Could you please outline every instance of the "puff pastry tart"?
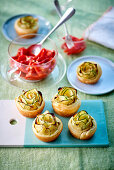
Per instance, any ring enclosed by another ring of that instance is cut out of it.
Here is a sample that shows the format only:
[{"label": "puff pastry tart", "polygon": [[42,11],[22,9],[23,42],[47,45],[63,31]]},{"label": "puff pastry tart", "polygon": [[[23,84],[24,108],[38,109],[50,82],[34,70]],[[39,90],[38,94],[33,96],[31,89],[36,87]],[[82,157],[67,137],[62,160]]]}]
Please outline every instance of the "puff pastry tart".
[{"label": "puff pastry tart", "polygon": [[74,137],[79,139],[84,140],[91,138],[94,134],[96,130],[97,126],[95,119],[86,112],[86,111],[83,110],[77,113],[73,116],[70,119],[68,123],[68,127],[71,133]]},{"label": "puff pastry tart", "polygon": [[25,37],[26,38],[31,38],[35,36],[33,35],[27,35],[25,34],[28,34],[37,33],[38,29],[38,18],[35,18],[31,16],[27,16],[17,19],[14,25],[14,27],[18,35],[22,35],[26,35]]},{"label": "puff pastry tart", "polygon": [[19,111],[23,116],[31,118],[36,117],[37,114],[42,112],[42,109],[43,111],[45,105],[45,101],[43,99],[42,94],[41,92],[36,90],[37,89],[33,89],[25,92],[23,92],[23,94],[18,97],[15,98],[15,100],[17,108]]},{"label": "puff pastry tart", "polygon": [[58,89],[58,93],[53,97],[52,102],[52,106],[55,112],[61,116],[66,117],[72,116],[75,112],[76,113],[79,108],[81,104],[81,101],[78,95],[77,94],[77,90],[71,87],[61,87]]},{"label": "puff pastry tart", "polygon": [[49,111],[46,111],[42,114],[37,115],[37,116],[33,122],[32,127],[34,133],[37,138],[42,141],[46,142],[50,142],[56,139],[57,137],[58,139],[58,137],[62,131],[63,127],[62,121],[53,114],[54,113],[49,113]]},{"label": "puff pastry tart", "polygon": [[90,84],[95,84],[100,78],[102,74],[102,70],[99,64],[95,62],[84,62],[82,63],[77,67],[77,71],[75,72],[77,72],[77,76],[79,80],[83,83]]}]

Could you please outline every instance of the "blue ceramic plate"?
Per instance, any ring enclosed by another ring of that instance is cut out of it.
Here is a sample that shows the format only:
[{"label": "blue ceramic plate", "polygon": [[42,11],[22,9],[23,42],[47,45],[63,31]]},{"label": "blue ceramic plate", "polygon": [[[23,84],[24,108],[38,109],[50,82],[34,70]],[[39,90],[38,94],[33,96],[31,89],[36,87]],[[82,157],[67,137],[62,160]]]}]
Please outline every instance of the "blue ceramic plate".
[{"label": "blue ceramic plate", "polygon": [[[113,90],[114,90],[114,63],[107,59],[102,57],[96,56],[83,56],[73,61],[69,66],[67,72],[67,77],[69,82],[72,86],[80,91],[88,94],[99,95],[107,93]],[[102,75],[98,82],[97,83],[92,85],[88,84],[81,83],[77,78],[76,74],[76,70],[79,64],[86,61],[93,61],[98,62],[102,69]]]},{"label": "blue ceramic plate", "polygon": [[[25,16],[29,16],[29,15],[34,17],[37,18],[38,18],[38,22],[39,26],[38,34],[44,34],[44,35],[48,34],[48,33],[51,29],[52,27],[49,21],[44,18],[41,16],[30,14],[19,14],[21,15],[17,15],[10,18],[3,24],[2,29],[3,34],[7,40],[11,41],[15,39],[18,35],[15,30],[14,28],[14,24],[17,19]],[[32,39],[31,40],[32,42]]]}]

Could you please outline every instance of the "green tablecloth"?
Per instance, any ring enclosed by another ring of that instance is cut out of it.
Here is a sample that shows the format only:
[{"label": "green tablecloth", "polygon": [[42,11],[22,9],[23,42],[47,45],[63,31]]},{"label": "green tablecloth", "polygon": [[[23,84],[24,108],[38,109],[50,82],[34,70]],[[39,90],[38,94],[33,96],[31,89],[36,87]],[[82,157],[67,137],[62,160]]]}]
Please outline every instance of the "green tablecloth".
[{"label": "green tablecloth", "polygon": [[[114,111],[114,92],[99,96],[88,95],[80,92],[78,92],[82,100],[89,99],[101,99],[104,101],[105,113],[108,131],[108,134],[110,145],[108,148],[0,148],[0,169],[3,170],[11,169],[9,170],[25,169],[30,170],[34,169],[45,170],[52,170],[69,169],[84,170],[82,169],[91,170],[93,169],[98,170],[103,170],[114,169],[113,155],[114,151],[114,132],[114,125],[113,127],[114,119],[113,113]],[[5,0],[0,0],[0,30],[2,29],[2,24],[10,17],[17,14],[26,13],[31,13],[40,15],[44,17],[50,21],[53,25],[57,22],[58,18],[54,9],[53,1],[42,0],[22,0],[18,1],[12,0],[11,1]],[[98,0],[94,1],[90,0],[77,0],[73,0],[72,5],[77,9],[77,13],[69,22],[69,30],[76,35],[81,35],[85,28],[99,18],[107,8],[114,5],[114,0]],[[114,61],[114,51],[106,48],[97,44],[91,43],[87,43],[87,49],[82,54],[73,56],[66,56],[60,48],[59,40],[57,39],[57,35],[55,32],[51,37],[57,42],[58,50],[62,54],[66,61],[67,67],[74,59],[83,55],[97,55],[102,56]],[[22,91],[18,88],[10,85],[0,77],[0,99],[14,99]],[[42,89],[46,100],[50,100],[56,92],[58,87],[63,86],[70,86],[65,75],[61,82],[49,90],[45,89]],[[4,37],[0,31],[0,62],[6,59],[8,55],[8,47],[9,43]],[[63,1],[61,0],[61,4]]]}]

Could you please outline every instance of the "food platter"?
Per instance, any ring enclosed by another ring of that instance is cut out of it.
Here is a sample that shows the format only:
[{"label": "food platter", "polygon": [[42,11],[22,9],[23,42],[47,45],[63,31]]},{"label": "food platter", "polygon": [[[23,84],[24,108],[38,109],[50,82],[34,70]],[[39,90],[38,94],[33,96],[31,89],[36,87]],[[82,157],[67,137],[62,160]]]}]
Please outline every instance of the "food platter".
[{"label": "food platter", "polygon": [[[113,79],[114,73],[114,63],[111,61],[105,58],[98,56],[83,56],[73,61],[69,66],[67,70],[67,77],[70,84],[75,88],[84,93],[88,94],[99,95],[107,93],[113,90],[114,90],[114,77]],[[76,74],[76,70],[79,64],[86,61],[93,61],[98,62],[102,69],[102,75],[99,81],[95,84],[89,85],[91,84],[85,84],[80,82],[77,78]]]},{"label": "food platter", "polygon": [[[14,40],[18,35],[17,34],[14,28],[14,24],[17,19],[25,16],[32,16],[36,18],[38,18],[39,27],[38,34],[42,34],[44,35],[48,34],[48,33],[51,29],[52,27],[49,21],[43,17],[38,15],[30,14],[18,14],[20,15],[16,15],[12,17],[5,21],[2,27],[2,32],[5,38],[10,41]],[[33,40],[34,43],[34,38],[36,42],[36,37],[35,37],[31,39],[31,44]]]},{"label": "food platter", "polygon": [[[91,139],[87,140],[80,140],[73,137],[70,133],[68,129],[68,122],[70,118],[68,118],[62,117],[56,114],[54,115],[57,116],[62,121],[63,125],[63,130],[59,137],[55,140],[56,141],[45,143],[47,142],[43,142],[36,138],[32,130],[32,124],[34,120],[34,118],[26,118],[21,115],[18,111],[16,107],[15,102],[14,100],[1,100],[0,103],[1,110],[0,115],[1,116],[0,123],[0,132],[1,136],[0,145],[2,147],[107,147],[109,144],[107,130],[105,116],[103,102],[102,100],[82,100],[82,102],[81,106],[79,110],[86,110],[90,115],[94,117],[97,123],[97,129],[94,135]],[[51,101],[45,101],[45,107],[43,111],[48,110],[52,113],[54,112],[52,108],[52,106]],[[10,124],[11,120],[15,120],[18,122],[14,125]],[[4,113],[4,114],[1,113],[5,112]]]},{"label": "food platter", "polygon": [[50,75],[46,78],[44,80],[35,82],[36,83],[32,82],[29,82],[19,78],[15,79],[17,80],[12,81],[12,78],[11,80],[7,73],[9,69],[9,66],[7,61],[3,63],[1,63],[1,65],[0,69],[1,75],[6,81],[12,85],[13,85],[20,88],[28,90],[33,88],[37,88],[37,87],[41,90],[43,88],[47,87],[47,88],[56,84],[60,82],[64,76],[66,72],[66,64],[62,56],[60,55],[62,54],[59,54],[57,59],[57,63],[54,69]]}]

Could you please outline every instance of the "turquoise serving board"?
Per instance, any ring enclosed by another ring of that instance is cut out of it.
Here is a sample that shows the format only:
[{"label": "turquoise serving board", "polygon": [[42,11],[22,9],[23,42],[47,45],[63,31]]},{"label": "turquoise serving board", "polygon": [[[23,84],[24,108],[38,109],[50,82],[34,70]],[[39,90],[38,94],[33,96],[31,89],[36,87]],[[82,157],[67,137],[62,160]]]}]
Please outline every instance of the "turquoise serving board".
[{"label": "turquoise serving board", "polygon": [[[92,138],[88,140],[79,140],[73,137],[70,133],[68,129],[68,122],[70,118],[65,118],[60,116],[56,114],[55,115],[60,118],[63,123],[63,130],[59,137],[54,141],[49,143],[43,142],[36,138],[32,130],[32,123],[34,119],[27,118],[26,121],[25,130],[24,143],[24,147],[107,147],[109,144],[107,132],[105,116],[104,111],[103,101],[101,100],[83,100],[80,107],[79,111],[81,110],[85,110],[93,117],[94,117],[97,123],[97,128],[96,132]],[[54,112],[50,101],[46,101],[46,104],[44,109],[43,112],[46,110],[49,110],[50,112]]]}]

